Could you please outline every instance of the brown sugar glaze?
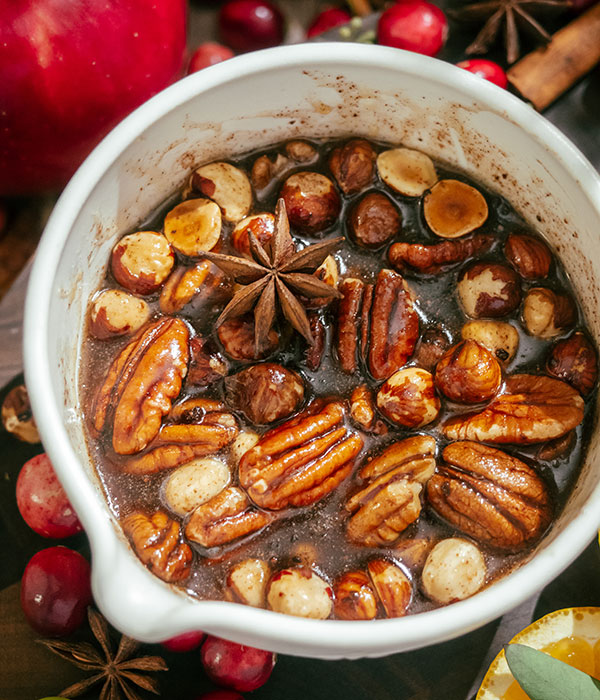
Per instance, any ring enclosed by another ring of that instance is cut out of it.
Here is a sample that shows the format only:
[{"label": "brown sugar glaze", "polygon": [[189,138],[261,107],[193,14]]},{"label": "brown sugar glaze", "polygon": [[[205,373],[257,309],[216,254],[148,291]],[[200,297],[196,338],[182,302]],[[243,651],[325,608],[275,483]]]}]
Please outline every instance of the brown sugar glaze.
[{"label": "brown sugar glaze", "polygon": [[[369,558],[385,556],[401,564],[414,581],[414,594],[408,613],[418,613],[438,606],[419,591],[418,573],[402,558],[397,546],[375,548],[349,543],[345,530],[348,514],[344,507],[349,495],[357,491],[357,481],[351,476],[320,502],[306,508],[292,508],[282,512],[282,517],[258,533],[222,548],[206,551],[192,543],[195,552],[191,576],[181,585],[191,596],[201,599],[223,599],[226,575],[233,564],[249,557],[267,560],[273,570],[305,563],[330,583],[350,569],[364,569]],[[440,242],[423,221],[422,197],[404,197],[387,188],[376,173],[372,185],[359,193],[341,197],[342,207],[338,221],[317,238],[345,236],[345,241],[335,254],[340,270],[339,278],[356,277],[372,284],[381,268],[391,266],[387,258],[388,245],[374,252],[356,246],[346,232],[347,209],[367,192],[381,191],[390,197],[402,214],[401,233],[392,240],[430,244]],[[322,364],[317,371],[309,371],[304,360],[306,342],[296,333],[290,331],[280,349],[267,358],[299,372],[306,380],[305,406],[313,397],[332,396],[348,399],[353,389],[366,381],[374,390],[381,385],[364,372],[349,376],[340,370],[333,345],[335,301],[321,313],[326,325],[326,341]],[[455,290],[458,277],[470,260],[431,275],[405,269],[402,273],[415,296],[421,334],[433,325],[441,329],[451,345],[461,340],[461,328],[468,319],[460,307]],[[109,505],[117,520],[136,510],[152,512],[159,506],[169,512],[160,490],[169,470],[150,476],[134,476],[120,473],[105,455],[105,446],[110,443],[110,433],[99,439],[92,436],[87,415],[88,446]],[[552,493],[554,516],[559,513],[579,473],[593,416],[593,394],[586,399],[584,420],[576,429],[576,440],[572,448],[556,459],[537,460],[540,446],[498,445],[501,449],[536,467]],[[478,232],[494,234],[496,241],[491,249],[476,259],[505,262],[502,246],[509,232],[520,231],[536,235],[504,198],[487,190],[463,174],[435,162],[439,178],[454,178],[473,185],[485,195],[490,215]],[[131,338],[99,340],[88,333],[83,349],[81,394],[83,406],[90,406],[111,362]],[[448,442],[438,427],[447,417],[473,409],[444,400],[438,419],[418,430],[405,430],[388,422],[389,433],[382,435],[362,433],[364,448],[355,465],[354,474],[369,455],[376,454],[393,442],[418,432],[436,437],[439,455]],[[543,340],[525,333],[518,309],[500,320],[509,322],[518,330],[520,343],[516,356],[505,369],[507,373],[544,374],[546,357],[555,339]],[[312,142],[319,154],[319,160],[307,166],[297,163],[282,172],[261,196],[255,196],[253,211],[273,211],[281,182],[294,171],[307,170],[321,172],[333,179],[327,163],[329,152],[341,142]],[[418,520],[402,533],[399,542],[422,537],[437,539],[454,535],[463,536],[438,517],[425,505]],[[504,554],[480,543],[488,570],[487,584],[510,571],[529,556],[532,548],[515,554]],[[223,305],[213,308],[191,302],[179,313],[197,333],[215,338],[214,322]],[[161,231],[165,213],[182,200],[180,194],[163,203],[137,230]],[[562,266],[555,257],[543,286],[573,292]],[[230,162],[249,174],[255,158],[263,154],[274,156],[282,151],[283,143],[248,154]],[[192,387],[191,394],[223,399],[222,381],[205,390]],[[228,243],[233,225],[224,221],[219,252],[237,254]],[[160,317],[158,293],[144,297],[151,307],[151,320]],[[299,236],[292,230],[295,241],[301,245],[315,242],[316,236]],[[103,288],[119,287],[108,269]],[[249,364],[231,361],[230,374]],[[522,280],[523,293],[540,282]],[[240,427],[254,428],[242,415],[238,415]],[[584,321],[579,308],[576,329],[584,329]],[[391,146],[372,143],[377,153]],[[189,389],[184,385],[179,401]],[[186,519],[171,513],[179,522]],[[178,262],[187,260],[178,254]],[[235,472],[231,484],[237,484]]]}]

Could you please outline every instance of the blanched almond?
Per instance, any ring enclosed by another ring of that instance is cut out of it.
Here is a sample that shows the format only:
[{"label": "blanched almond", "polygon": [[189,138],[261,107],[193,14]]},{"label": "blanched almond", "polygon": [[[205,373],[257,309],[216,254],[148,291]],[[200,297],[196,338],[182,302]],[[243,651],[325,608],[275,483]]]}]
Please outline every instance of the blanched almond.
[{"label": "blanched almond", "polygon": [[478,190],[463,182],[452,179],[446,179],[438,182],[425,197],[423,207],[425,220],[432,231],[437,235],[443,238],[457,238],[473,231],[484,224],[488,216],[488,208],[486,200]]},{"label": "blanched almond", "polygon": [[417,197],[421,195],[437,181],[437,175],[431,158],[419,151],[406,148],[397,148],[381,152],[377,159],[377,166],[379,174],[384,183],[397,192],[406,196]]},{"label": "blanched almond", "polygon": [[164,484],[164,497],[169,508],[179,515],[184,515],[212,498],[228,485],[231,476],[228,466],[219,459],[208,457],[193,460],[183,465],[172,472]]},{"label": "blanched almond", "polygon": [[217,243],[221,234],[221,213],[217,204],[206,199],[191,199],[183,202],[171,210],[165,217],[164,226],[165,235],[176,250],[190,257],[200,256],[202,252],[211,250]]},{"label": "blanched almond", "polygon": [[198,168],[192,175],[192,187],[217,203],[221,210],[223,217],[226,221],[235,223],[247,216],[252,204],[252,191],[249,179],[243,171],[226,162],[214,162]]}]

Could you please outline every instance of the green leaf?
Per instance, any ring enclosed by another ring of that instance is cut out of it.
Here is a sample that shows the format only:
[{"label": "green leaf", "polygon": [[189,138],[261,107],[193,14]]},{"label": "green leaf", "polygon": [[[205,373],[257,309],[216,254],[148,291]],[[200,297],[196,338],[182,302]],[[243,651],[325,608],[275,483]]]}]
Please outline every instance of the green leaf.
[{"label": "green leaf", "polygon": [[532,700],[600,700],[600,682],[589,675],[545,653],[521,644],[510,644],[505,647],[506,659],[511,672],[522,688]]}]

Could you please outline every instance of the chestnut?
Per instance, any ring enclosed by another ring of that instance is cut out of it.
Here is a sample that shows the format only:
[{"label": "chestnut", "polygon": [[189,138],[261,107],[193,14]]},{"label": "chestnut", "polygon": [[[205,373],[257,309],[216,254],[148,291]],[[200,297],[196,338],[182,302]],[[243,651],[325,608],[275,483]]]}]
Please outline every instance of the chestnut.
[{"label": "chestnut", "polygon": [[368,193],[351,210],[348,219],[348,229],[353,239],[359,245],[374,250],[383,246],[400,232],[401,224],[401,216],[397,208],[388,197],[380,193]]},{"label": "chestnut", "polygon": [[500,365],[491,352],[483,346],[472,340],[464,340],[446,352],[437,365],[435,375],[435,384],[439,391],[452,401],[466,404],[479,403],[491,400],[498,392],[502,383],[502,373]]},{"label": "chestnut", "polygon": [[417,428],[432,422],[437,418],[440,408],[440,402],[435,392],[433,377],[429,371],[415,367],[410,367],[396,371],[381,387],[377,395],[377,406],[382,414],[391,421],[399,425],[409,428]]},{"label": "chestnut", "polygon": [[111,269],[114,277],[121,286],[135,294],[148,295],[158,290],[169,275],[174,264],[175,259],[173,251],[166,237],[159,233],[151,231],[143,231],[126,235],[118,241],[112,251],[111,258]]},{"label": "chestnut", "polygon": [[549,288],[537,287],[529,290],[523,303],[522,316],[526,329],[530,335],[546,339],[559,335],[575,325],[577,318],[577,313],[573,302],[569,295],[555,292]]},{"label": "chestnut", "polygon": [[461,304],[466,314],[474,318],[494,318],[508,315],[518,307],[521,299],[521,285],[519,276],[511,266],[500,263],[477,262],[468,266],[460,276],[457,287],[458,296]]},{"label": "chestnut", "polygon": [[106,289],[94,298],[90,315],[90,333],[101,340],[134,333],[148,321],[150,314],[150,310],[146,301],[119,289]]},{"label": "chestnut", "polygon": [[462,538],[447,538],[436,544],[429,554],[422,572],[421,581],[423,592],[431,599],[441,604],[445,604],[464,599],[474,594],[482,587],[485,582],[487,571],[483,555],[476,545]]},{"label": "chestnut", "polygon": [[333,592],[329,584],[319,576],[311,569],[304,567],[281,570],[272,577],[267,588],[267,600],[268,606],[271,610],[296,616],[318,619],[325,619],[330,616],[333,605]]},{"label": "chestnut", "polygon": [[322,174],[309,171],[303,171],[294,174],[286,179],[281,190],[280,195],[284,200],[288,217],[291,227],[301,233],[312,234],[318,233],[329,227],[337,220],[341,206],[339,196],[331,180]]},{"label": "chestnut", "polygon": [[369,142],[363,139],[352,139],[345,144],[334,149],[329,156],[329,167],[341,190],[346,194],[353,194],[365,188],[371,184],[374,174],[375,151]]},{"label": "chestnut", "polygon": [[164,232],[166,237],[175,249],[186,256],[193,257],[200,256],[203,252],[212,250],[218,242],[221,234],[221,213],[217,204],[207,199],[188,199],[175,207],[168,212],[164,221]]},{"label": "chestnut", "polygon": [[240,169],[226,162],[213,162],[196,169],[192,175],[191,182],[192,188],[214,201],[220,208],[223,218],[229,222],[236,223],[248,215],[252,204],[252,189],[247,175]]}]

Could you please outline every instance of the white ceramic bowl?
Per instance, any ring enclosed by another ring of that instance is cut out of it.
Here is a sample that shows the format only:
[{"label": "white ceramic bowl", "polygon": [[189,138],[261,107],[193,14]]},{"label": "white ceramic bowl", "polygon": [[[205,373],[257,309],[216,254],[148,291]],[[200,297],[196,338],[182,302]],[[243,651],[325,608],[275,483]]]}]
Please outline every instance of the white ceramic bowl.
[{"label": "white ceramic bowl", "polygon": [[599,432],[595,429],[583,471],[565,509],[530,561],[514,573],[469,599],[434,611],[398,619],[359,622],[306,620],[223,602],[194,602],[149,573],[132,553],[103,498],[85,445],[78,394],[78,358],[87,301],[101,280],[115,239],[139,223],[158,203],[181,186],[192,165],[254,149],[291,137],[338,137],[353,134],[414,147],[458,167],[504,195],[548,238],[561,255],[596,339],[600,339],[600,253],[600,178],[581,154],[555,128],[518,99],[463,70],[429,58],[392,49],[351,44],[317,44],[273,49],[233,59],[188,77],[156,96],[120,124],[91,154],[65,190],[52,215],[38,249],[27,298],[25,325],[26,379],[43,442],[89,537],[92,551],[93,589],[98,606],[117,628],[141,640],[156,641],[193,629],[200,629],[247,644],[286,653],[324,658],[376,656],[436,643],[473,630],[526,599],[564,569],[593,537],[600,522]]}]

